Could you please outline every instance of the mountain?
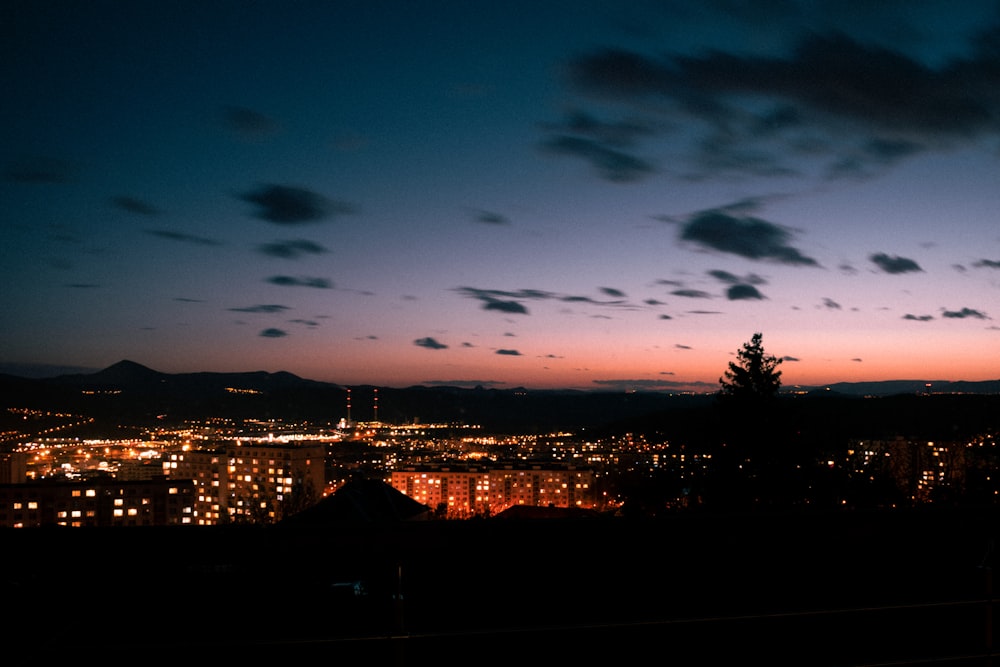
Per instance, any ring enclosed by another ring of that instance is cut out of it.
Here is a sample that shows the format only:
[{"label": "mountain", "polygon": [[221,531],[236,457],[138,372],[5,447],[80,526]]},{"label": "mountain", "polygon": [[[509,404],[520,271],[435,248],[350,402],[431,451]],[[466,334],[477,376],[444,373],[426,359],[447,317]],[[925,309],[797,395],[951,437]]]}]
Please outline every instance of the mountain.
[{"label": "mountain", "polygon": [[816,387],[801,387],[802,390],[814,393],[824,393],[829,392],[847,395],[868,396],[886,396],[908,394],[961,394],[1000,394],[1000,379],[984,381],[908,380],[898,380],[863,382],[842,382]]},{"label": "mountain", "polygon": [[[301,378],[291,373],[261,371],[229,373],[202,372],[171,374],[160,372],[126,359],[100,371],[34,379],[0,374],[0,406],[56,410],[136,424],[215,417],[238,419],[273,419],[330,423],[349,417],[357,421],[382,421],[388,423],[475,423],[493,432],[536,433],[601,429],[606,432],[658,430],[684,433],[690,437],[711,427],[701,420],[714,401],[713,395],[671,395],[655,392],[500,389],[416,386],[405,388],[362,386],[349,387]],[[822,410],[840,409],[839,421],[847,423],[871,412],[899,414],[904,423],[942,412],[951,420],[982,397],[991,405],[1000,394],[1000,381],[964,382],[903,380],[867,383],[837,383],[822,387],[785,387],[789,400],[826,397]],[[861,406],[862,397],[925,397],[929,392],[938,398],[911,411],[909,400],[897,409],[898,401],[883,401]],[[978,408],[963,421],[980,423]],[[801,410],[813,410],[812,406],[799,401]],[[828,418],[818,412],[814,418],[822,422]],[[347,411],[349,389],[353,413]]]}]

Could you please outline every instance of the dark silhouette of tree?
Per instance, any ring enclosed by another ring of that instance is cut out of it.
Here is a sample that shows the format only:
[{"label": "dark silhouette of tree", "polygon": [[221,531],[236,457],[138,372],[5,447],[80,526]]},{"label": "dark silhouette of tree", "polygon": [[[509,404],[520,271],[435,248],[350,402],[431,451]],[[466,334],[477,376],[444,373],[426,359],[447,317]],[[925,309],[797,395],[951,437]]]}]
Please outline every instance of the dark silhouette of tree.
[{"label": "dark silhouette of tree", "polygon": [[762,334],[758,332],[739,351],[720,380],[717,405],[721,439],[717,442],[712,455],[712,471],[707,492],[707,503],[730,508],[769,507],[786,507],[800,502],[803,470],[799,459],[803,452],[795,444],[795,439],[788,420],[787,407],[776,398],[780,388],[780,359],[766,353],[762,343]]},{"label": "dark silhouette of tree", "polygon": [[777,370],[782,360],[765,353],[762,342],[762,334],[758,331],[737,353],[737,360],[729,363],[729,368],[720,379],[720,395],[727,397],[742,398],[769,398],[775,396],[780,388],[781,371]]}]

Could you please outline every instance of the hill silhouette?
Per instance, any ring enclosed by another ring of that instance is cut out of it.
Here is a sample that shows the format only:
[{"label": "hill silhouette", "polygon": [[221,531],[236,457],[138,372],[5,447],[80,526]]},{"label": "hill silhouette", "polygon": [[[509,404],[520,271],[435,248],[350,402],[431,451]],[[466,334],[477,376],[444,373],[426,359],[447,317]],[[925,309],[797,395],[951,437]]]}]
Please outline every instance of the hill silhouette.
[{"label": "hill silhouette", "polygon": [[[195,419],[210,417],[299,420],[330,423],[347,417],[347,396],[351,389],[353,420],[361,421],[379,420],[388,423],[472,423],[495,432],[542,433],[554,430],[659,431],[678,437],[696,438],[710,434],[718,427],[713,394],[673,395],[657,392],[546,390],[410,386],[397,388],[368,385],[346,386],[302,378],[284,371],[163,373],[127,359],[99,371],[35,379],[0,374],[0,396],[5,406],[57,410],[142,424],[158,418]],[[960,382],[907,380],[876,383],[839,383],[783,396],[784,416],[788,426],[829,438],[831,433],[900,434],[919,430],[945,437],[992,425],[1000,398],[1000,381]],[[378,415],[373,409],[377,389]],[[935,394],[927,395],[928,383]]]}]

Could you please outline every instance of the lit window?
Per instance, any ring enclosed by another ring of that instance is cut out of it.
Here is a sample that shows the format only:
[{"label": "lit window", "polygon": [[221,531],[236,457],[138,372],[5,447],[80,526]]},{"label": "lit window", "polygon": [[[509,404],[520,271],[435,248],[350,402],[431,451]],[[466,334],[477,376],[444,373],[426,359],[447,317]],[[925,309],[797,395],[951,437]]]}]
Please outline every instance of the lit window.
[{"label": "lit window", "polygon": [[84,494],[88,497],[96,497],[96,490],[94,489],[87,489]]},{"label": "lit window", "polygon": [[121,509],[114,509],[113,512],[113,516],[117,517],[121,517],[124,515],[124,511]]},{"label": "lit window", "polygon": [[114,501],[114,505],[119,507],[124,505],[124,501],[122,498],[116,498]]},{"label": "lit window", "polygon": [[36,510],[38,507],[38,503],[35,501],[29,501],[28,504],[28,509],[31,510]]}]

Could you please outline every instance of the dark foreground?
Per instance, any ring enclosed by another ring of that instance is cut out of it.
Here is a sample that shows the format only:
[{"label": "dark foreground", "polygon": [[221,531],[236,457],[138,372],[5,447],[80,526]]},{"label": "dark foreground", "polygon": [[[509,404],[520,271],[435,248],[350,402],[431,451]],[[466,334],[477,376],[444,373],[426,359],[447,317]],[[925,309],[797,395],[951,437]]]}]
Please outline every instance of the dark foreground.
[{"label": "dark foreground", "polygon": [[[98,530],[43,529],[1,532],[4,607],[13,666],[64,656],[121,665],[145,660],[266,664],[293,659],[363,659],[377,665],[542,663],[631,664],[652,660],[679,665],[762,663],[773,665],[990,665],[994,633],[990,548],[997,535],[996,511],[990,509],[793,515],[686,515],[654,520],[615,519],[437,522],[385,525],[345,525],[289,529],[252,527]],[[331,584],[361,582],[363,595]]]}]

